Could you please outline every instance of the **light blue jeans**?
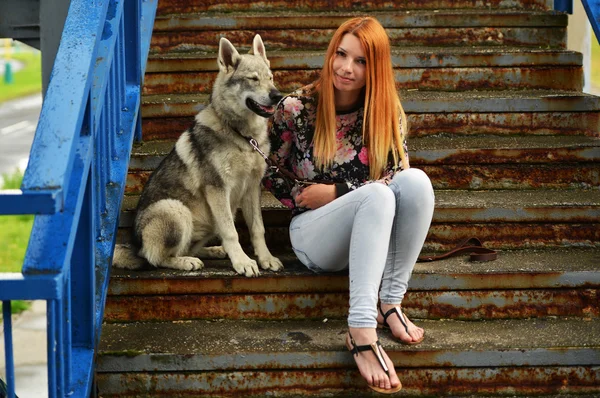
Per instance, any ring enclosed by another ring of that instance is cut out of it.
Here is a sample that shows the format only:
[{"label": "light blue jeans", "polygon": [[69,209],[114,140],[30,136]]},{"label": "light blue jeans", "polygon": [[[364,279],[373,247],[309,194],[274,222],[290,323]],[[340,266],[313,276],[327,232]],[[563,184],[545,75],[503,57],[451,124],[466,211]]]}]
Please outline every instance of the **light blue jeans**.
[{"label": "light blue jeans", "polygon": [[294,251],[301,262],[314,272],[334,272],[349,268],[350,302],[348,325],[355,328],[376,328],[378,293],[381,302],[387,304],[400,304],[407,289],[411,274],[425,240],[432,218],[434,207],[434,194],[430,180],[424,172],[418,169],[411,168],[396,174],[390,184],[370,183],[348,193],[320,208],[302,213],[293,218],[290,225],[290,238]]}]

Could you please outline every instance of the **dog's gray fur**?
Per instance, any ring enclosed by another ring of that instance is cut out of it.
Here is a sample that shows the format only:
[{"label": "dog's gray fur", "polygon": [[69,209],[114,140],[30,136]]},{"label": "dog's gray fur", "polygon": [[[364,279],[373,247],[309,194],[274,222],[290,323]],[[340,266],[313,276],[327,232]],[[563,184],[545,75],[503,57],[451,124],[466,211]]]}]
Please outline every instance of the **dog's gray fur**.
[{"label": "dog's gray fur", "polygon": [[[251,54],[241,55],[227,39],[220,38],[218,59],[219,72],[213,87],[210,104],[195,117],[195,125],[180,136],[174,148],[157,168],[145,186],[138,204],[133,233],[133,248],[117,244],[113,264],[118,267],[133,269],[143,266],[146,259],[152,266],[186,270],[195,270],[203,267],[203,262],[197,257],[220,258],[229,257],[236,272],[248,276],[260,275],[257,263],[245,254],[240,244],[234,222],[235,211],[241,207],[260,268],[276,271],[283,268],[281,261],[270,253],[266,245],[260,203],[260,184],[266,165],[264,160],[241,135],[254,138],[263,152],[268,154],[270,147],[267,132],[267,118],[274,112],[276,104],[283,98],[274,85],[264,45],[259,35],[254,38]],[[222,246],[205,247],[206,243],[216,236],[220,238]]]}]

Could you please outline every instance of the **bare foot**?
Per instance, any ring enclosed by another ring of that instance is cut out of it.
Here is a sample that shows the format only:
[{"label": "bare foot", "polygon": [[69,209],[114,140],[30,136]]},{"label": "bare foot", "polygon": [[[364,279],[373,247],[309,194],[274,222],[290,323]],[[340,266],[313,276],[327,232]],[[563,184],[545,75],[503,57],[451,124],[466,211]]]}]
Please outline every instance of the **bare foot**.
[{"label": "bare foot", "polygon": [[[389,370],[389,376],[380,364],[375,354],[372,350],[362,351],[357,355],[352,355],[363,378],[366,380],[369,385],[383,389],[388,390],[394,389],[401,385],[400,381],[397,376],[393,363],[381,347],[380,350]],[[366,328],[349,328],[350,332],[354,341],[357,346],[369,345],[377,341],[376,329]],[[352,349],[350,334],[346,334],[346,345],[348,349]]]},{"label": "bare foot", "polygon": [[[387,322],[391,330],[393,335],[403,343],[408,344],[415,344],[423,340],[424,335],[424,331],[422,328],[418,327],[404,315],[404,319],[408,328],[408,332],[397,315],[393,313],[387,318]],[[384,314],[391,309],[395,307],[399,307],[401,312],[400,305],[381,304],[381,310]],[[383,324],[383,316],[380,312],[377,319],[378,324]]]}]

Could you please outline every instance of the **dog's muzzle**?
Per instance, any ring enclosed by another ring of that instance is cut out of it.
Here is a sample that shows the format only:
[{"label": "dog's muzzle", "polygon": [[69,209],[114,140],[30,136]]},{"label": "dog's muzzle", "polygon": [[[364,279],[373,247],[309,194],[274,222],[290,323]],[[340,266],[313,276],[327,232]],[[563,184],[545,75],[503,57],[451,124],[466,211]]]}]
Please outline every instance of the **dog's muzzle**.
[{"label": "dog's muzzle", "polygon": [[246,99],[246,104],[248,108],[258,115],[266,118],[270,117],[274,114],[276,109],[275,105],[268,106],[260,104],[250,98]]},{"label": "dog's muzzle", "polygon": [[269,98],[272,105],[264,105],[259,103],[251,98],[247,98],[246,103],[247,107],[254,112],[259,115],[266,118],[270,117],[274,114],[276,110],[276,106],[283,97],[279,91],[273,88],[269,94]]}]

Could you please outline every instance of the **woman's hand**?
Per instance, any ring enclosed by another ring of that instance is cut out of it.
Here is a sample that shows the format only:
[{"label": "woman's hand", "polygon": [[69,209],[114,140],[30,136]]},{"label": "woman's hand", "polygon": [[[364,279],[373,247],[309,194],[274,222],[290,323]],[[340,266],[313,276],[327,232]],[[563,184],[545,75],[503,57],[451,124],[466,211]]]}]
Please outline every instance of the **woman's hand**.
[{"label": "woman's hand", "polygon": [[296,204],[300,207],[305,207],[309,209],[316,209],[325,205],[332,201],[336,198],[336,194],[335,185],[316,184],[314,185],[310,185],[304,188],[300,194],[296,198]]}]

